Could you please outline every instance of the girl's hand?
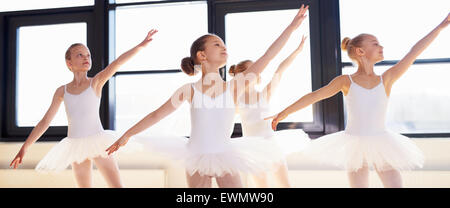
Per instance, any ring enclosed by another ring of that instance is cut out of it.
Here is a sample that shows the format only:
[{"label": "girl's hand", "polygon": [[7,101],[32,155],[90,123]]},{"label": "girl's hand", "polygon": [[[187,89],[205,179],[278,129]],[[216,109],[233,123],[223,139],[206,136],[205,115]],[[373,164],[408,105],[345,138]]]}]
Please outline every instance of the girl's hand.
[{"label": "girl's hand", "polygon": [[107,149],[106,148],[106,153],[107,151],[109,156],[110,155],[115,152],[121,147],[127,144],[127,143],[129,139],[129,137],[127,138],[122,136],[120,139],[119,139]]},{"label": "girl's hand", "polygon": [[447,27],[450,23],[450,12],[448,15],[438,27],[443,28]]},{"label": "girl's hand", "polygon": [[15,169],[17,169],[18,165],[22,163],[22,159],[23,159],[26,152],[26,150],[22,147],[13,160],[10,164],[10,168],[11,167]]},{"label": "girl's hand", "polygon": [[305,41],[307,38],[307,36],[303,35],[302,38],[302,40],[300,44],[296,50],[297,51],[301,51],[303,48]]},{"label": "girl's hand", "polygon": [[272,128],[275,132],[276,131],[278,123],[286,118],[288,115],[284,113],[284,111],[281,112],[273,116],[265,118],[264,120],[274,119],[272,121]]},{"label": "girl's hand", "polygon": [[305,13],[308,11],[309,5],[308,5],[305,7],[302,3],[302,5],[297,14],[293,20],[290,25],[291,26],[295,29],[296,29],[300,26],[302,22],[306,17]]},{"label": "girl's hand", "polygon": [[152,37],[154,34],[158,32],[159,31],[155,29],[151,29],[148,33],[146,37],[139,45],[145,47],[149,44],[148,43],[152,41],[153,40]]}]

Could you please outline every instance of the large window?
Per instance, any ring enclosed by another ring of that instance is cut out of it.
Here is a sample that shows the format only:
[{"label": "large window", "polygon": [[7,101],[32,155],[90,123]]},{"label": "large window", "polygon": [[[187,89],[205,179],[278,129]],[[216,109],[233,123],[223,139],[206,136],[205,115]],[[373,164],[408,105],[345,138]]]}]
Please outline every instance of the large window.
[{"label": "large window", "polygon": [[[310,6],[306,18],[298,30],[293,33],[285,46],[275,58],[269,64],[261,75],[262,81],[258,87],[260,91],[270,81],[281,62],[290,55],[299,44],[303,35],[308,37],[303,49],[291,65],[284,73],[282,79],[271,100],[271,110],[274,114],[285,108],[306,94],[321,87],[326,76],[336,74],[338,67],[334,62],[334,66],[321,64],[322,57],[326,57],[322,52],[332,50],[333,45],[322,45],[318,44],[324,37],[331,43],[333,39],[327,37],[327,29],[333,30],[333,23],[322,30],[319,15],[322,9],[324,14],[332,16],[333,12],[325,11],[338,2],[331,2],[322,8],[318,1],[262,1],[257,3],[251,2],[225,2],[217,3],[213,10],[216,14],[214,21],[216,33],[225,40],[229,56],[226,71],[232,65],[244,60],[249,59],[254,61],[261,56],[279,36],[293,19],[301,4],[306,4]],[[329,110],[338,110],[335,99],[316,103],[291,115],[277,126],[279,130],[286,129],[301,128],[312,135],[318,135],[338,128],[336,124],[338,117],[334,117],[337,113],[329,120],[331,125],[327,125],[324,121],[325,108],[331,103]],[[334,71],[323,76],[325,69]],[[238,135],[241,130],[238,126],[235,131]],[[236,122],[241,122],[238,116]],[[224,73],[228,80],[229,75]]]},{"label": "large window", "polygon": [[[16,99],[17,119],[17,124],[19,127],[28,126],[35,126],[40,120],[46,112],[52,101],[53,96],[57,88],[69,82],[73,79],[73,75],[66,66],[64,55],[68,47],[74,43],[81,43],[86,44],[86,38],[87,30],[86,23],[70,23],[66,24],[61,24],[38,26],[26,26],[18,28],[17,75],[17,95]],[[67,125],[67,121],[64,108],[62,105],[51,125],[62,126]]]},{"label": "large window", "polygon": [[41,0],[37,1],[33,0],[3,0],[1,3],[0,12],[10,11],[31,10],[40,9],[55,8],[66,7],[85,6],[92,5],[94,4],[94,0]]},{"label": "large window", "polygon": [[[254,61],[264,54],[274,40],[276,40],[281,33],[287,26],[298,11],[293,9],[291,10],[259,11],[255,12],[230,13],[225,16],[225,34],[228,53],[229,53],[228,66],[235,64],[243,60],[249,59]],[[311,91],[311,70],[310,39],[307,39],[302,52],[296,58],[289,68],[284,72],[283,77],[271,100],[273,114],[280,111],[297,100],[303,95]],[[292,53],[301,42],[302,35],[309,36],[309,18],[307,17],[304,21],[299,30],[295,31],[283,49],[267,67],[261,75],[262,83],[258,86],[260,90],[271,80],[280,63]],[[285,122],[313,122],[312,106],[310,106],[288,117]],[[263,21],[265,24],[258,24]]]},{"label": "large window", "polygon": [[[189,77],[180,71],[181,59],[189,55],[191,43],[200,36],[208,33],[207,3],[202,1],[193,2],[152,4],[132,6],[118,6],[115,11],[116,57],[133,47],[142,40],[150,29],[154,28],[158,30],[149,46],[123,66],[117,74],[115,87],[116,91],[116,113],[115,123],[117,131],[124,131],[136,123],[146,115],[159,107],[183,84],[196,81],[200,77]],[[190,130],[189,110],[188,105],[184,105],[175,112],[148,130],[153,133],[164,133],[171,132],[189,136]]]},{"label": "large window", "polygon": [[[416,62],[394,85],[392,89],[388,111],[387,123],[392,130],[407,134],[420,134],[429,135],[450,132],[450,111],[446,106],[450,106],[450,96],[446,79],[450,74],[450,54],[447,49],[450,44],[450,30],[443,30],[440,35],[418,58]],[[394,1],[382,0],[370,5],[372,9],[368,10],[359,9],[367,6],[367,1],[351,0],[340,1],[341,27],[341,38],[348,37],[353,37],[361,33],[370,33],[377,37],[384,48],[385,60],[375,66],[376,74],[381,74],[406,55],[413,45],[440,23],[448,13],[450,6],[450,1],[444,0],[430,0],[425,5],[422,1],[416,0],[408,1],[406,10],[404,1]],[[346,53],[342,53],[343,66],[342,74],[350,74],[356,72],[356,67],[352,65]],[[399,8],[405,8],[399,13]],[[381,11],[383,15],[379,15]]]},{"label": "large window", "polygon": [[[83,43],[89,47],[92,42],[92,30],[93,26],[91,13],[76,8],[66,9],[57,9],[53,11],[73,11],[69,14],[51,12],[33,11],[29,14],[21,12],[1,18],[7,26],[8,32],[3,34],[8,41],[7,47],[2,48],[7,55],[2,57],[6,71],[6,78],[0,82],[6,86],[6,96],[2,97],[2,101],[5,107],[1,117],[5,125],[5,133],[2,132],[3,137],[9,137],[13,140],[28,136],[32,129],[43,117],[51,104],[55,92],[57,88],[68,83],[73,79],[73,75],[67,67],[65,61],[65,52],[72,43]],[[55,117],[50,124],[50,128],[45,132],[43,140],[57,140],[67,135],[67,121],[64,106],[61,105]],[[94,46],[91,50],[94,61],[97,54]]]}]

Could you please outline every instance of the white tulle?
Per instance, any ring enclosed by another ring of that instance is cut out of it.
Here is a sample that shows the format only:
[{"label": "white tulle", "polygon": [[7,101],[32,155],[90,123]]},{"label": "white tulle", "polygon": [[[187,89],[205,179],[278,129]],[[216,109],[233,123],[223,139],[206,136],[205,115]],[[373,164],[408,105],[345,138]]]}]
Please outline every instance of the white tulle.
[{"label": "white tulle", "polygon": [[273,142],[275,147],[280,149],[280,152],[286,157],[291,154],[295,153],[302,152],[309,147],[311,140],[309,137],[303,130],[299,129],[294,129],[290,130],[283,130],[274,132],[274,136],[266,137],[268,140]]},{"label": "white tulle", "polygon": [[411,139],[402,135],[387,131],[368,136],[364,135],[359,136],[346,133],[345,131],[335,133],[324,136],[312,141],[310,146],[303,152],[307,155],[325,164],[331,164],[345,169],[351,171],[355,171],[361,168],[365,165],[382,171],[391,169],[404,170],[410,170],[419,167],[423,167],[424,159],[422,152]]},{"label": "white tulle", "polygon": [[213,148],[200,148],[195,145],[190,145],[189,138],[177,136],[154,136],[142,135],[140,136],[135,136],[137,142],[144,144],[147,150],[157,154],[174,160],[185,167],[187,172],[192,175],[196,172],[201,175],[213,176],[220,177],[226,174],[246,173],[257,174],[268,171],[271,167],[271,164],[282,159],[279,155],[282,155],[278,148],[274,147],[272,142],[268,140],[264,140],[258,137],[236,138],[232,138],[227,142]]},{"label": "white tulle", "polygon": [[260,98],[255,104],[244,104],[244,96],[241,96],[239,100],[239,112],[242,122],[243,137],[260,137],[272,143],[272,149],[277,149],[277,152],[281,153],[280,157],[285,157],[293,153],[300,152],[308,146],[310,140],[307,134],[301,129],[295,129],[278,131],[274,132],[271,128],[271,120],[263,120],[271,115],[270,106],[264,93],[258,92],[259,98]]},{"label": "white tulle", "polygon": [[58,172],[66,169],[72,162],[81,163],[87,159],[91,159],[97,157],[108,157],[106,150],[109,146],[113,144],[118,137],[111,131],[106,130],[106,131],[90,136],[79,138],[71,138],[67,137],[62,140],[54,146],[51,149],[38,164],[35,169],[40,172]]},{"label": "white tulle", "polygon": [[371,89],[364,88],[355,83],[349,75],[351,83],[348,93],[345,97],[345,103],[347,111],[347,125],[345,131],[329,134],[312,141],[311,145],[303,152],[307,155],[323,163],[335,165],[346,169],[350,171],[355,171],[367,165],[381,171],[390,169],[405,170],[410,170],[417,167],[423,167],[424,157],[422,152],[413,141],[402,135],[387,130],[385,123],[388,104],[388,100],[383,83],[382,76],[378,85]]},{"label": "white tulle", "polygon": [[[108,157],[106,149],[116,141],[120,135],[113,131],[103,129],[98,113],[100,102],[100,98],[95,93],[94,89],[90,86],[80,94],[72,94],[68,93],[65,85],[64,101],[68,122],[68,136],[55,145],[51,149],[38,164],[35,169],[39,172],[58,172],[64,170],[72,163],[80,163],[88,159],[92,159],[98,157]],[[133,152],[142,148],[139,144],[133,143],[126,148],[119,151],[129,152]]]},{"label": "white tulle", "polygon": [[226,174],[248,173],[255,174],[263,173],[269,170],[272,166],[273,162],[281,160],[282,155],[278,149],[274,147],[273,143],[260,137],[230,138],[234,125],[235,108],[233,99],[229,88],[223,93],[215,98],[211,98],[192,86],[194,90],[193,100],[191,104],[191,134],[189,139],[184,137],[174,136],[146,136],[144,135],[136,136],[136,140],[144,143],[148,150],[162,154],[178,161],[182,163],[188,173],[192,175],[196,173],[209,176],[220,177]]}]

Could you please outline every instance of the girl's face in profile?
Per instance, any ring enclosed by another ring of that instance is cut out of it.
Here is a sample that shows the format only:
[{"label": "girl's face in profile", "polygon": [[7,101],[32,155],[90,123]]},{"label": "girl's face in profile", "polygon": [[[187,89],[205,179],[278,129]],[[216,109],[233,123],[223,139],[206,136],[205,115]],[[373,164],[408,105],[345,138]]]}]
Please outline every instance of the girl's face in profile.
[{"label": "girl's face in profile", "polygon": [[215,65],[219,65],[219,67],[223,67],[226,64],[228,56],[226,47],[222,39],[216,36],[210,36],[206,42],[205,43],[205,50],[201,52],[204,54],[199,59],[202,63],[202,61],[206,61],[210,63]]}]

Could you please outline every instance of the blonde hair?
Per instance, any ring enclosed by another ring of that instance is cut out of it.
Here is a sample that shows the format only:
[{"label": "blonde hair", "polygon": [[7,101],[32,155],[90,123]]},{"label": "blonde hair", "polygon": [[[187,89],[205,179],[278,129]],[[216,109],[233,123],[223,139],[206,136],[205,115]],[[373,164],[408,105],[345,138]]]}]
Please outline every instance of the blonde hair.
[{"label": "blonde hair", "polygon": [[364,34],[360,34],[352,39],[346,37],[342,40],[341,47],[343,51],[347,51],[349,57],[353,60],[357,60],[356,49],[362,47],[362,42],[369,36],[373,36],[373,35],[362,33]]},{"label": "blonde hair", "polygon": [[79,46],[83,46],[87,47],[83,44],[81,43],[75,43],[70,46],[69,47],[66,51],[65,55],[65,59],[67,60],[71,60],[71,50],[75,47]]},{"label": "blonde hair", "polygon": [[248,69],[247,67],[247,63],[251,63],[253,61],[249,60],[246,60],[242,61],[235,65],[232,65],[229,70],[229,74],[232,76],[236,76],[235,75],[244,71]]}]

